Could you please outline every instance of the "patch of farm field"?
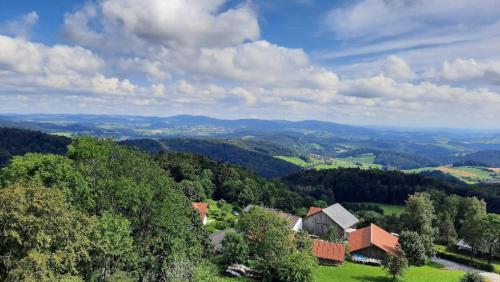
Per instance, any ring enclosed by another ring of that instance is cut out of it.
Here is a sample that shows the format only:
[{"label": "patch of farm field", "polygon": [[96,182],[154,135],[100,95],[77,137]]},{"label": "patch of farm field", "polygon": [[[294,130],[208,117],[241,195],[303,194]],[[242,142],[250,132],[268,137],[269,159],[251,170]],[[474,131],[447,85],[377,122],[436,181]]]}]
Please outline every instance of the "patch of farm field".
[{"label": "patch of farm field", "polygon": [[377,164],[373,164],[374,156],[370,156],[368,154],[357,157],[339,158],[311,159],[306,161],[302,159],[297,157],[279,156],[275,156],[275,157],[305,168],[310,168],[320,170],[326,169],[345,168],[358,168],[364,169],[381,168],[382,166]]},{"label": "patch of farm field", "polygon": [[470,184],[489,181],[500,178],[500,174],[494,170],[486,167],[472,166],[462,166],[458,167],[446,166],[440,166],[438,167],[427,167],[409,170],[405,170],[405,172],[416,173],[427,171],[433,171],[437,170],[451,175],[465,182]]},{"label": "patch of farm field", "polygon": [[[359,264],[355,264],[350,262],[347,262],[342,265],[337,267],[331,266],[319,266],[316,271],[316,282],[323,282],[338,281],[345,282],[376,281],[391,281],[391,280],[382,267]],[[437,264],[431,264],[421,267],[412,267],[407,270],[403,278],[397,281],[414,282],[456,282],[465,273],[461,271],[444,269],[443,267]]]},{"label": "patch of farm field", "polygon": [[364,202],[364,204],[368,204],[380,206],[379,207],[384,211],[384,215],[390,215],[394,214],[398,216],[402,214],[404,212],[405,208],[405,205],[385,204],[373,202]]},{"label": "patch of farm field", "polygon": [[308,167],[312,165],[310,163],[305,161],[302,159],[297,157],[279,156],[274,156],[277,158],[291,163],[301,167]]}]

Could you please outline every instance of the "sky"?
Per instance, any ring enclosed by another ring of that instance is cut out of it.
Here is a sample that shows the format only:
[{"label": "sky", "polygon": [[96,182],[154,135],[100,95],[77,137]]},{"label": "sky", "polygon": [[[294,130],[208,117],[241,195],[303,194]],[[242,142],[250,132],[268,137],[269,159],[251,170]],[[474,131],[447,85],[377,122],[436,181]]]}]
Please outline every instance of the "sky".
[{"label": "sky", "polygon": [[181,114],[202,115],[227,119],[247,118],[301,120],[312,119],[352,124],[409,127],[500,128],[500,0],[237,0],[104,0],[90,1],[68,0],[1,0],[0,5],[0,113],[126,114],[152,116],[169,116]]}]

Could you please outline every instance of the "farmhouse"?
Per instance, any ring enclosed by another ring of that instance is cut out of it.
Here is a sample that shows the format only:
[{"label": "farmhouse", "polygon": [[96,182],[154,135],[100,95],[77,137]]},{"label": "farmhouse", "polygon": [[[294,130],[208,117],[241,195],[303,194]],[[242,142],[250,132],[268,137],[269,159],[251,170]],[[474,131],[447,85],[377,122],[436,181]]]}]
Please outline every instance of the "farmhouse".
[{"label": "farmhouse", "polygon": [[208,218],[207,217],[208,207],[208,203],[200,202],[193,202],[191,203],[193,208],[198,211],[200,218],[201,222],[202,220],[203,225],[206,225],[207,223]]},{"label": "farmhouse", "polygon": [[398,237],[395,236],[374,224],[371,224],[370,226],[357,230],[349,234],[348,240],[350,247],[350,251],[353,256],[356,255],[373,259],[382,260],[386,254],[396,255],[397,253]]},{"label": "farmhouse", "polygon": [[320,264],[329,265],[336,265],[344,263],[345,253],[345,246],[342,244],[334,243],[322,240],[316,239],[312,239],[313,255],[317,257]]},{"label": "farmhouse", "polygon": [[337,226],[340,232],[339,236],[344,236],[344,231],[349,228],[353,227],[359,220],[352,214],[339,204],[338,203],[323,209],[315,207],[310,207],[307,216],[303,220],[303,229],[304,229],[311,234],[319,236],[326,234],[328,230],[331,226]]}]

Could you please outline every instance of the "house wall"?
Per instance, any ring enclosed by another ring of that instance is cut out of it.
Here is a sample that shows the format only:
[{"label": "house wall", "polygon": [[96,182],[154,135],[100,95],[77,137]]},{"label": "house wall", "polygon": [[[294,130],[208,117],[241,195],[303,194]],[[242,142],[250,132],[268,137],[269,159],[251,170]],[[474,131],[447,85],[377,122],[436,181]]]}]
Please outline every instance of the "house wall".
[{"label": "house wall", "polygon": [[386,255],[386,252],[375,246],[372,246],[367,248],[351,252],[353,254],[363,255],[363,256],[376,259],[384,259]]},{"label": "house wall", "polygon": [[324,265],[339,265],[343,263],[338,261],[332,260],[327,259],[319,258],[318,259],[319,264]]},{"label": "house wall", "polygon": [[308,233],[319,236],[326,234],[327,231],[330,226],[335,225],[339,228],[339,236],[343,236],[343,229],[337,224],[328,216],[323,212],[319,212],[302,220],[303,229],[307,231]]},{"label": "house wall", "polygon": [[297,232],[303,229],[303,220],[301,219],[300,218],[292,229]]}]

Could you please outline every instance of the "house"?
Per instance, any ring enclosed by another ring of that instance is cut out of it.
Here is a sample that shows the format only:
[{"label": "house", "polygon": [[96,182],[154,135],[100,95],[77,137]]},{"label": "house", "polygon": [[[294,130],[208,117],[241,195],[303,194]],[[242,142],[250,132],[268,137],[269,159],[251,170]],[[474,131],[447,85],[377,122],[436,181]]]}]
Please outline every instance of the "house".
[{"label": "house", "polygon": [[209,237],[211,243],[214,248],[215,251],[219,251],[221,248],[221,244],[225,236],[228,232],[235,232],[235,229],[233,228],[229,228],[224,230],[223,230],[210,234]]},{"label": "house", "polygon": [[353,226],[360,221],[352,214],[339,204],[338,203],[323,209],[315,207],[310,207],[308,211],[308,215],[304,218],[302,224],[304,229],[311,234],[318,236],[326,234],[328,230],[331,226],[337,226],[339,230],[340,234],[339,235],[340,237],[344,236],[344,231],[349,228],[353,227]]},{"label": "house", "polygon": [[364,257],[372,259],[382,260],[387,254],[397,255],[398,237],[395,236],[374,224],[371,224],[370,226],[357,230],[349,234],[348,240],[351,254],[354,256]]},{"label": "house", "polygon": [[207,223],[208,217],[207,219],[208,207],[208,203],[200,202],[191,202],[192,206],[199,214],[201,222],[202,220],[203,225],[206,225]]},{"label": "house", "polygon": [[335,243],[317,239],[313,239],[312,242],[313,255],[317,258],[320,264],[329,265],[338,265],[343,263],[345,258],[345,247],[343,244]]},{"label": "house", "polygon": [[[259,207],[265,210],[273,213],[285,219],[289,222],[290,226],[291,229],[296,232],[302,230],[303,226],[303,221],[301,217],[290,214],[277,209],[268,208],[264,207]],[[252,209],[250,208],[256,207],[253,205],[247,205],[243,210],[244,212],[248,212]]]}]

